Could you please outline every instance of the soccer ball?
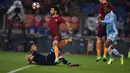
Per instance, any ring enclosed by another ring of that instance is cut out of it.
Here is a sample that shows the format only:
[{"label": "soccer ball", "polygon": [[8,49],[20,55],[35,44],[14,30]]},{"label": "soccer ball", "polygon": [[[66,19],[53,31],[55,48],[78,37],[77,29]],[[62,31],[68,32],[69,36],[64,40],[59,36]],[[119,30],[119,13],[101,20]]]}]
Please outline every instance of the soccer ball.
[{"label": "soccer ball", "polygon": [[35,9],[41,8],[40,7],[40,6],[39,2],[33,2],[32,4],[32,8]]}]

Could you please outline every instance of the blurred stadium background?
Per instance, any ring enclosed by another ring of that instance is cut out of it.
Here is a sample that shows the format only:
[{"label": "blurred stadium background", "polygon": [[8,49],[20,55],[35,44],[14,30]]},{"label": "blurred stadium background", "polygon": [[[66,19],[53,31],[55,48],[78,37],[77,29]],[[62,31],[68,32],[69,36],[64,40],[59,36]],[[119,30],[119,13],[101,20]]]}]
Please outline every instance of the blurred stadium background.
[{"label": "blurred stadium background", "polygon": [[[98,11],[99,1],[97,0],[52,0],[21,0],[25,9],[25,22],[26,34],[27,32],[29,42],[35,42],[37,45],[39,50],[43,52],[48,52],[48,49],[51,48],[51,39],[47,37],[50,36],[46,27],[48,22],[48,20],[49,10],[52,5],[56,5],[58,8],[59,6],[60,14],[66,21],[70,22],[73,28],[73,32],[72,37],[73,35],[74,39],[73,43],[69,43],[65,45],[61,51],[65,53],[85,54],[89,53],[96,54],[95,47],[95,41],[97,30],[96,31],[97,26],[95,22]],[[13,28],[14,27],[12,32],[13,34],[11,37],[12,43],[11,43],[9,48],[6,48],[6,41],[5,39],[7,35],[8,27],[9,24],[8,19],[5,14],[9,7],[12,5],[13,1],[14,0],[1,0],[0,3],[0,48],[1,51],[17,51],[21,52],[29,48],[23,48],[24,42],[23,36],[22,36],[20,28],[20,24],[16,23],[13,24]],[[129,45],[130,39],[129,41],[130,35],[130,8],[129,10],[130,5],[130,1],[128,0],[107,0],[114,6],[116,14],[117,14],[118,20],[117,26],[119,31],[119,35],[118,38],[119,44],[117,45],[117,49],[127,57],[127,56],[129,49],[130,46]],[[38,9],[33,9],[32,7],[32,3],[34,2],[39,2],[40,4],[40,8]],[[64,38],[68,37],[68,35],[65,30],[62,30],[61,32]]]},{"label": "blurred stadium background", "polygon": [[[97,18],[99,2],[98,0],[21,0],[23,4],[25,11],[25,24],[26,32],[28,37],[29,43],[34,42],[35,42],[38,47],[39,51],[46,53],[48,52],[51,47],[51,38],[47,38],[50,36],[46,27],[47,27],[48,20],[49,10],[52,5],[56,5],[60,10],[60,14],[66,21],[70,22],[73,28],[73,32],[72,35],[74,38],[73,42],[71,43],[66,44],[61,50],[61,52],[68,54],[87,54],[96,55],[96,48],[95,50],[96,44],[96,37],[97,29],[96,31],[97,26],[95,22],[96,18]],[[0,63],[0,71],[3,73],[10,70],[20,67],[21,67],[26,65],[23,60],[25,53],[28,49],[23,47],[25,43],[22,33],[20,29],[20,24],[16,23],[13,24],[13,29],[11,38],[12,42],[9,46],[11,46],[7,48],[6,44],[7,40],[5,38],[7,37],[8,25],[10,25],[8,21],[8,19],[5,14],[8,9],[13,3],[14,0],[0,0],[0,52],[0,62],[3,62],[2,64]],[[116,46],[119,51],[120,52],[124,54],[126,58],[128,57],[128,53],[130,50],[130,1],[128,0],[108,0],[114,7],[118,18],[117,25],[119,32],[118,41],[118,45]],[[79,73],[79,72],[86,73],[84,72],[93,73],[110,73],[108,72],[112,70],[112,68],[116,68],[113,73],[121,73],[126,72],[124,73],[129,73],[130,70],[128,69],[129,63],[127,59],[126,62],[127,62],[125,66],[126,67],[120,67],[117,61],[117,63],[110,67],[105,64],[101,63],[101,68],[98,68],[96,64],[92,62],[95,62],[96,57],[90,56],[91,57],[81,56],[66,56],[70,61],[78,63],[79,62],[82,64],[87,65],[82,68],[80,68],[77,72],[74,70],[70,71],[72,72]],[[36,10],[32,8],[32,3],[35,2],[39,2],[40,4],[40,8]],[[70,35],[64,30],[62,30],[61,32],[63,36],[63,39],[68,37]],[[69,69],[65,68],[65,70],[61,68],[60,72],[65,73],[69,71]],[[32,70],[27,70],[27,73],[31,71],[33,73],[33,70],[34,72],[38,72],[41,70],[37,71],[30,69]],[[45,68],[45,73],[47,73],[48,69],[49,68]],[[93,70],[93,66],[94,67],[96,66],[97,69]],[[37,70],[39,68],[43,69],[39,66],[37,66]],[[6,61],[10,60],[12,64],[9,64],[11,63]],[[61,67],[57,67],[56,66],[55,70]],[[72,57],[75,60],[71,60]],[[102,71],[102,70],[106,68],[106,70]],[[90,71],[85,71],[86,69]],[[14,53],[9,53],[9,52],[13,52]],[[62,26],[63,28],[64,29],[64,26]],[[7,52],[2,52],[5,51]],[[76,59],[78,58],[79,60]],[[14,65],[13,67],[11,66]]]}]

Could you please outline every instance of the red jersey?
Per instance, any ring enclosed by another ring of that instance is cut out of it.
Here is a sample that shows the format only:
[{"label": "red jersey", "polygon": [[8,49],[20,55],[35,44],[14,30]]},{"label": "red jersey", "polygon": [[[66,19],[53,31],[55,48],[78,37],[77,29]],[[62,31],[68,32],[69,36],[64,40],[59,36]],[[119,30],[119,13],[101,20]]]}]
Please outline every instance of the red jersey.
[{"label": "red jersey", "polygon": [[66,22],[62,17],[58,16],[54,17],[50,17],[49,24],[49,29],[50,33],[53,38],[56,36],[59,36],[60,34],[59,30],[60,32],[60,24],[63,23],[65,24]]},{"label": "red jersey", "polygon": [[101,16],[103,17],[100,19],[104,19],[105,15],[106,15],[104,11],[104,7],[107,6],[111,6],[109,7],[113,10],[111,11],[114,11],[114,9],[112,5],[110,3],[106,2],[107,3],[100,3],[99,8],[99,14],[103,15]]}]

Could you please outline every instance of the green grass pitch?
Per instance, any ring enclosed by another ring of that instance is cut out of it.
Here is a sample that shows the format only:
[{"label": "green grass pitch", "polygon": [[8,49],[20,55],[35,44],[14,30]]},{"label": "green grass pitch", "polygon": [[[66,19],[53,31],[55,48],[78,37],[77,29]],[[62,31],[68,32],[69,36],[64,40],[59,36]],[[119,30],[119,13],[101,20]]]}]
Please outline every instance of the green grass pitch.
[{"label": "green grass pitch", "polygon": [[[125,62],[124,65],[120,65],[120,61],[119,58],[115,58],[114,62],[112,62],[114,63],[110,65],[106,65],[108,64],[103,62],[102,61],[98,63],[95,62],[96,58],[96,56],[92,56],[78,55],[64,55],[64,57],[68,60],[73,63],[77,63],[81,65],[80,67],[69,67],[66,65],[62,64],[62,63],[56,66],[42,66],[36,65],[32,67],[28,68],[25,69],[17,72],[15,73],[130,73],[130,60],[126,59],[125,58]],[[14,52],[0,52],[0,73],[6,73],[11,71],[22,67],[27,66],[27,64],[25,60],[24,59],[26,53]]]}]

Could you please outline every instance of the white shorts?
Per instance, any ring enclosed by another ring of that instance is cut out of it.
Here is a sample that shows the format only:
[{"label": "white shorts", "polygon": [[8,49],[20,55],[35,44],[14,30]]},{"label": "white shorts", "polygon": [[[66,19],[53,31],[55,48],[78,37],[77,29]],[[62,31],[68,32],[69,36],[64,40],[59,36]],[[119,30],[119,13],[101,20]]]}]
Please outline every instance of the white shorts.
[{"label": "white shorts", "polygon": [[117,40],[117,34],[116,33],[112,33],[107,36],[107,40],[111,40],[113,42],[110,44],[117,44],[116,38]]}]

